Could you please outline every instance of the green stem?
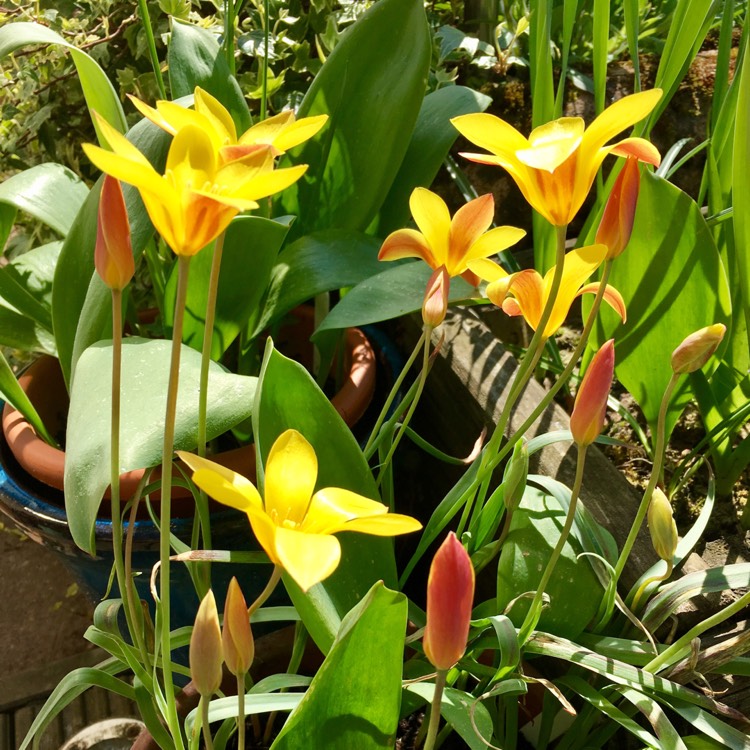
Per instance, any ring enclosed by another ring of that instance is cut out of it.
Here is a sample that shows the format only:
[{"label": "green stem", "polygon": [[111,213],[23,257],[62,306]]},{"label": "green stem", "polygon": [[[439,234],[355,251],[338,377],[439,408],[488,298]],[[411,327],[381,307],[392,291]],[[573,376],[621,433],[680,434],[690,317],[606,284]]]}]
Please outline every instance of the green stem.
[{"label": "green stem", "polygon": [[238,737],[238,743],[237,750],[245,750],[245,685],[244,674],[238,674],[237,677],[238,715],[237,721]]},{"label": "green stem", "polygon": [[564,525],[557,543],[547,564],[524,621],[519,631],[519,643],[523,644],[527,641],[538,622],[544,593],[562,552],[573,525],[577,503],[582,483],[587,446],[579,446],[578,451],[575,479],[571,494],[569,506]]},{"label": "green stem", "polygon": [[213,743],[210,730],[209,719],[209,701],[207,700],[207,696],[201,695],[200,700],[202,723],[202,727],[205,750],[213,750]]},{"label": "green stem", "polygon": [[441,669],[437,674],[435,685],[435,689],[431,707],[427,736],[425,741],[424,750],[434,750],[441,714],[441,701],[446,681],[447,672]]},{"label": "green stem", "polygon": [[661,473],[665,450],[665,432],[667,411],[671,397],[680,376],[673,373],[663,396],[658,416],[656,441],[654,451],[654,462],[650,479],[644,493],[634,521],[619,557],[615,567],[614,576],[615,585],[617,584],[647,513],[652,494],[657,485]]},{"label": "green stem", "polygon": [[166,90],[156,48],[155,39],[146,0],[138,0],[139,11],[146,36],[150,59],[155,75],[157,85],[161,99],[167,99]]},{"label": "green stem", "polygon": [[235,75],[236,69],[235,65],[234,48],[235,7],[233,0],[225,0],[225,18],[224,41],[224,48],[227,62],[231,75]]},{"label": "green stem", "polygon": [[412,366],[422,348],[423,343],[425,339],[424,329],[410,356],[398,376],[389,394],[373,428],[363,452],[368,459],[372,454],[378,434],[395,398],[399,391],[409,370]]},{"label": "green stem", "polygon": [[132,595],[132,581],[126,568],[123,552],[123,533],[120,491],[120,431],[121,397],[122,329],[122,291],[118,289],[111,289],[113,330],[112,361],[111,433],[110,468],[112,536],[114,563],[118,586],[122,600],[128,629],[141,655],[145,666],[149,661],[140,625],[141,621],[136,615]]},{"label": "green stem", "polygon": [[248,609],[248,618],[263,605],[274,591],[281,577],[282,570],[277,564],[273,570],[269,581],[264,589],[255,601],[250,606]]},{"label": "green stem", "polygon": [[264,51],[262,69],[262,93],[260,105],[260,121],[264,121],[267,116],[268,69],[268,58],[270,15],[269,0],[264,0]]},{"label": "green stem", "polygon": [[666,572],[662,575],[655,575],[648,578],[642,583],[636,592],[630,605],[631,611],[635,614],[637,614],[638,606],[643,595],[649,586],[654,583],[664,581],[671,575],[673,568],[673,564],[671,560],[667,562],[667,567]]},{"label": "green stem", "polygon": [[425,332],[423,350],[423,362],[416,393],[407,412],[404,416],[401,426],[398,432],[395,436],[392,444],[381,466],[378,476],[377,485],[381,482],[387,469],[413,415],[422,394],[429,370],[430,340],[431,329],[427,328]]},{"label": "green stem", "polygon": [[681,655],[683,651],[688,651],[693,640],[711,628],[715,627],[739,612],[750,603],[750,590],[737,600],[723,609],[702,621],[695,626],[641,669],[654,674],[664,666],[675,662]]},{"label": "green stem", "polygon": [[185,305],[190,264],[190,256],[179,255],[178,260],[178,278],[172,339],[171,356],[165,419],[162,464],[160,528],[160,585],[161,619],[160,628],[167,722],[178,749],[183,747],[179,718],[177,714],[175,699],[175,691],[172,676],[170,630],[170,537],[172,465],[182,335]]}]

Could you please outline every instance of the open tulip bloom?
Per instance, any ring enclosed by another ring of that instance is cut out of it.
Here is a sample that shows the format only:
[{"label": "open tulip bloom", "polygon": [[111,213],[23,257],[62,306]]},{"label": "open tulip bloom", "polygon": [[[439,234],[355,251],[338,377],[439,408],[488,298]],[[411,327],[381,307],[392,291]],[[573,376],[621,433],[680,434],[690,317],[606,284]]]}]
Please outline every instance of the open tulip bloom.
[{"label": "open tulip bloom", "polygon": [[576,117],[563,117],[535,128],[527,138],[509,124],[494,115],[482,113],[464,115],[450,120],[460,133],[473,143],[487,150],[489,154],[461,153],[464,157],[476,162],[500,166],[507,170],[533,208],[555,226],[566,226],[581,208],[601,164],[608,154],[631,157],[656,166],[661,162],[657,148],[644,139],[631,137],[611,145],[605,145],[615,136],[644,118],[653,110],[662,94],[659,88],[624,97],[607,108],[586,128],[583,119]]},{"label": "open tulip bloom", "polygon": [[[522,316],[531,327],[536,330],[549,297],[555,270],[553,266],[543,277],[535,270],[529,269],[510,275],[497,264],[487,259],[469,264],[471,269],[480,277],[490,282],[485,290],[488,298],[510,316]],[[600,285],[597,281],[584,286],[584,283],[606,258],[609,249],[604,245],[593,245],[571,251],[565,257],[560,287],[544,332],[545,339],[555,334],[562,325],[575,298],[585,293],[597,293]],[[626,318],[625,304],[619,292],[610,285],[606,286],[603,297],[625,322]]]},{"label": "open tulip bloom", "polygon": [[451,278],[468,272],[470,260],[485,258],[508,248],[526,235],[524,230],[509,225],[489,229],[494,217],[494,199],[490,193],[464,204],[451,219],[449,209],[441,197],[424,188],[415,188],[410,197],[410,210],[419,230],[403,229],[391,233],[385,240],[379,252],[379,260],[392,260],[411,257],[422,258],[434,271],[444,265]]},{"label": "open tulip bloom", "polygon": [[258,541],[272,562],[284,570],[305,591],[329,576],[338,566],[341,554],[340,543],[334,534],[344,531],[354,531],[381,536],[391,536],[420,530],[421,525],[415,518],[388,512],[387,506],[342,488],[325,488],[314,492],[317,476],[317,458],[312,446],[299,432],[290,429],[279,436],[270,451],[265,468],[265,496],[263,500],[254,485],[246,478],[209,460],[184,452],[177,452],[181,459],[194,471],[193,482],[216,500],[246,513]]},{"label": "open tulip bloom", "polygon": [[194,125],[209,135],[221,159],[225,163],[243,158],[259,148],[271,148],[277,156],[313,137],[323,126],[328,118],[327,114],[297,120],[293,111],[288,110],[255,124],[238,137],[234,123],[228,110],[216,99],[201,88],[196,86],[194,97],[194,109],[190,110],[174,102],[162,100],[156,102],[156,109],[133,97],[129,97],[138,110],[153,123],[172,135],[188,125]]},{"label": "open tulip bloom", "polygon": [[141,152],[101,117],[96,118],[112,152],[91,144],[83,144],[84,151],[91,161],[104,172],[136,187],[140,193],[152,222],[171,249],[178,255],[193,256],[223,232],[237,213],[258,207],[257,200],[283,190],[298,180],[306,170],[306,165],[274,170],[273,153],[269,147],[256,148],[242,158],[225,163],[220,158],[215,141],[208,132],[194,124],[187,124],[176,133],[169,148],[165,173],[160,175]]}]

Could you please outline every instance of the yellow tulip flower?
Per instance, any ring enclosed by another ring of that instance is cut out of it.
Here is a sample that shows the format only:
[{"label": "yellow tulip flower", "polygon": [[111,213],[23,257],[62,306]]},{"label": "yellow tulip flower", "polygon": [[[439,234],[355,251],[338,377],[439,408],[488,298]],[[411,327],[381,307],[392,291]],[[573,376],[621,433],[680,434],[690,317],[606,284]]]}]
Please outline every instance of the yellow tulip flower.
[{"label": "yellow tulip flower", "polygon": [[162,100],[156,101],[156,109],[131,96],[131,101],[142,114],[156,125],[172,135],[187,125],[196,125],[210,136],[222,161],[227,162],[242,158],[260,148],[270,148],[277,156],[313,137],[323,126],[328,118],[327,114],[297,120],[293,111],[285,111],[252,126],[238,137],[234,123],[228,110],[216,99],[200,87],[196,87],[194,97],[194,110],[187,109],[173,102]]},{"label": "yellow tulip flower", "polygon": [[160,175],[141,152],[102,118],[97,116],[98,123],[112,149],[108,151],[92,144],[83,144],[84,151],[91,161],[104,172],[136,187],[140,193],[152,222],[171,249],[178,255],[194,255],[224,231],[234,216],[241,211],[257,208],[257,200],[280,191],[297,181],[307,169],[306,165],[273,170],[273,154],[267,149],[256,150],[244,157],[227,163],[220,162],[210,135],[194,124],[187,124],[177,132],[169,148],[165,174]]},{"label": "yellow tulip flower", "polygon": [[624,97],[611,105],[586,128],[583,119],[576,117],[563,117],[535,128],[527,139],[513,127],[494,115],[482,113],[464,115],[450,120],[460,133],[473,143],[491,152],[487,154],[461,153],[465,157],[476,162],[500,166],[506,168],[531,206],[555,226],[565,226],[572,220],[585,200],[598,170],[607,155],[629,156],[656,166],[660,163],[660,155],[652,144],[641,138],[628,138],[611,145],[605,145],[615,136],[644,118],[653,110],[662,94],[659,88]]},{"label": "yellow tulip flower", "polygon": [[525,230],[509,226],[497,227],[488,231],[494,217],[494,200],[491,194],[484,195],[465,204],[451,218],[447,205],[439,196],[427,189],[418,187],[410,195],[410,207],[413,218],[420,230],[403,229],[393,232],[385,239],[378,256],[380,260],[392,260],[409,257],[422,258],[434,271],[444,265],[450,277],[461,275],[468,271],[470,261],[479,258],[484,258],[506,249],[525,236]]},{"label": "yellow tulip flower", "polygon": [[329,576],[339,564],[341,552],[339,540],[333,534],[344,531],[353,531],[381,536],[391,536],[420,530],[421,525],[415,518],[389,512],[385,505],[342,488],[325,488],[314,492],[317,476],[317,457],[311,444],[296,430],[290,429],[278,437],[270,451],[265,468],[265,500],[248,479],[209,460],[184,452],[178,452],[179,457],[193,470],[193,482],[214,499],[246,513],[258,541],[272,562],[282,568],[305,591]]},{"label": "yellow tulip flower", "polygon": [[[471,269],[481,278],[489,281],[486,291],[488,298],[510,316],[523,316],[528,324],[536,331],[549,296],[555,271],[554,266],[542,277],[535,269],[526,270],[510,275],[491,260],[470,263]],[[585,293],[596,293],[600,285],[597,281],[584,287],[584,283],[606,258],[608,251],[607,246],[598,244],[571,251],[565,257],[560,287],[549,318],[544,330],[544,340],[554,335],[563,323],[575,298]],[[605,290],[604,297],[625,323],[626,313],[624,301],[617,290],[609,284]]]}]

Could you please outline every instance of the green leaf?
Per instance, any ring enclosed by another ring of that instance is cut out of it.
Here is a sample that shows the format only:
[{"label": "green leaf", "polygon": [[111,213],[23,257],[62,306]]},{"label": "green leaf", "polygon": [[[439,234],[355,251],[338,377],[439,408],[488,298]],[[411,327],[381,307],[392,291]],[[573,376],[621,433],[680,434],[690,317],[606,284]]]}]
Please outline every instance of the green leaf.
[{"label": "green leaf", "polygon": [[431,52],[430,37],[422,0],[379,0],[353,25],[346,30],[313,82],[300,107],[299,117],[327,114],[330,118],[325,127],[296,152],[291,162],[311,165],[304,177],[284,193],[280,200],[284,213],[298,215],[292,234],[299,235],[322,229],[343,228],[363,231],[371,222],[384,200],[404,158],[425,92]]},{"label": "green leaf", "polygon": [[[510,531],[503,546],[497,571],[497,603],[499,612],[503,612],[512,600],[527,592],[534,592],[540,582],[544,568],[560,535],[567,508],[561,508],[558,500],[529,485],[519,506],[513,514]],[[574,637],[581,633],[596,614],[604,591],[588,560],[577,558],[584,548],[572,532],[564,547],[546,590],[552,602],[542,612],[538,628],[561,636]],[[530,596],[518,600],[507,614],[517,627],[521,625],[531,602]]]},{"label": "green leaf", "polygon": [[484,111],[492,101],[489,97],[462,86],[449,86],[430,93],[425,97],[404,159],[374,223],[370,229],[376,236],[384,237],[389,233],[406,225],[409,219],[409,197],[416,186],[430,187],[459,133],[449,120],[456,116]]},{"label": "green leaf", "polygon": [[[443,693],[440,706],[441,714],[472,750],[486,750],[488,744],[483,740],[490,741],[493,735],[493,721],[486,707],[470,694],[447,686]],[[419,682],[411,684],[407,687],[408,691],[419,696],[427,703],[431,704],[435,687],[434,683]],[[474,719],[477,729],[475,730],[471,722],[471,708],[474,704]],[[477,731],[482,735],[479,737]]]},{"label": "green leaf", "polygon": [[[217,361],[245,327],[248,321],[257,316],[261,299],[266,290],[273,265],[289,229],[287,225],[257,216],[239,216],[227,228],[222,256],[216,304],[216,313],[211,357]],[[191,260],[190,280],[186,302],[183,338],[184,343],[200,351],[202,347],[213,249],[206,248]],[[175,264],[167,285],[165,299],[165,323],[172,326],[177,284],[177,269]]]},{"label": "green leaf", "polygon": [[[0,59],[24,46],[32,44],[57,44],[70,49],[88,108],[97,112],[111,125],[121,132],[125,132],[127,128],[125,117],[118,95],[108,77],[95,60],[86,53],[78,49],[52,30],[39,24],[30,22],[6,23],[0,30]],[[107,146],[106,140],[99,131],[95,118],[93,122],[97,132],[98,140],[103,147]]]},{"label": "green leaf", "polygon": [[[94,552],[93,530],[100,502],[110,479],[110,435],[112,344],[102,342],[87,349],[80,358],[72,388],[66,443],[65,482],[66,509],[73,539],[84,550]],[[131,338],[123,340],[121,403],[120,458],[121,472],[158,465],[161,460],[164,414],[170,365],[171,341]],[[235,375],[212,363],[209,373],[207,427],[208,438],[213,439],[250,416],[257,378]],[[198,393],[201,356],[196,352],[184,346],[182,350],[175,431],[175,449],[190,450],[197,445]]]},{"label": "green leaf", "polygon": [[255,328],[254,335],[258,334],[297,306],[321,293],[355,285],[383,270],[383,265],[377,259],[380,242],[360,233],[349,230],[329,230],[305,236],[290,245],[281,252],[272,271],[262,315]]},{"label": "green leaf", "polygon": [[217,98],[229,111],[240,134],[251,125],[251,117],[244,97],[236,79],[232,76],[224,55],[214,34],[206,29],[172,18],[171,38],[168,51],[169,79],[173,99],[194,94],[195,86],[199,86]]},{"label": "green leaf", "polygon": [[381,581],[374,584],[363,600],[345,616],[332,646],[301,702],[289,718],[272,746],[273,750],[315,750],[324,747],[328,750],[374,750],[393,746],[399,718],[403,661],[403,646],[407,617],[407,601],[405,595],[386,589]]},{"label": "green leaf", "polygon": [[[53,287],[52,314],[57,350],[66,384],[70,382],[76,357],[90,345],[103,338],[111,307],[111,295],[94,270],[94,251],[96,240],[100,180],[90,193],[78,214],[65,240],[56,268]],[[127,137],[152,163],[158,171],[164,166],[170,137],[148,121],[143,121],[131,129]],[[131,237],[134,255],[139,256],[154,230],[137,190],[125,184],[123,188],[131,229]]]},{"label": "green leaf", "polygon": [[18,173],[7,179],[0,185],[0,202],[10,205],[33,216],[63,236],[67,234],[89,191],[83,182],[68,168],[56,163],[44,163]]},{"label": "green leaf", "polygon": [[0,345],[28,352],[46,353],[55,357],[56,353],[55,340],[47,328],[39,325],[30,318],[20,314],[13,309],[0,302]]},{"label": "green leaf", "polygon": [[[327,398],[302,366],[280,354],[268,340],[253,413],[253,424],[259,458],[258,477],[262,484],[263,466],[275,439],[287,429],[295,428],[312,444],[318,459],[318,487],[338,487],[348,489],[370,498],[380,500],[369,468],[355,439]],[[342,534],[340,538],[342,553],[341,561],[335,573],[304,595],[286,575],[284,580],[293,602],[318,647],[325,653],[330,649],[343,617],[366,593],[374,581],[383,580],[387,586],[393,586],[396,579],[393,545],[390,539],[358,534]]]},{"label": "green leaf", "polygon": [[9,204],[0,202],[0,253],[4,250],[16,219],[17,212],[14,206]]},{"label": "green leaf", "polygon": [[[365,280],[349,291],[323,321],[316,332],[343,328],[392,319],[403,315],[421,310],[426,286],[433,271],[424,263],[417,261],[396,264],[380,273]],[[476,296],[477,292],[471,285],[459,277],[451,279],[449,301],[456,302]]]},{"label": "green leaf", "polygon": [[[610,337],[616,340],[616,373],[619,380],[633,396],[643,411],[653,433],[655,429],[662,395],[671,377],[670,354],[687,335],[705,326],[720,322],[726,323],[730,314],[728,282],[710,231],[697,205],[690,197],[663,179],[647,173],[642,176],[640,194],[632,236],[628,248],[613,265],[610,282],[623,296],[628,312],[628,322],[623,325],[611,309],[602,309],[594,330],[598,346]],[[690,398],[688,380],[683,378],[670,405],[666,434],[670,433],[680,413]],[[590,308],[591,300],[584,302],[584,316]]]}]

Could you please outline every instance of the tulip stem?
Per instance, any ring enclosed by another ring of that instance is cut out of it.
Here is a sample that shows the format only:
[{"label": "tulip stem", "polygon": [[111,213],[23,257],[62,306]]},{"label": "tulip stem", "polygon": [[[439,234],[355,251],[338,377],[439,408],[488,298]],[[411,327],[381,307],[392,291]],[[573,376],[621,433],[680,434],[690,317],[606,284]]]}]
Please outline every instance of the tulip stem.
[{"label": "tulip stem", "polygon": [[156,48],[155,39],[146,0],[138,0],[139,11],[146,36],[150,59],[161,99],[167,99],[166,90]]},{"label": "tulip stem", "polygon": [[161,617],[160,628],[163,672],[165,692],[166,719],[177,748],[181,750],[183,745],[179,719],[176,708],[174,686],[172,676],[170,626],[170,550],[172,463],[182,337],[183,323],[191,256],[178,255],[178,277],[172,340],[170,368],[165,419],[162,466],[160,525],[160,589]]},{"label": "tulip stem", "polygon": [[201,695],[200,700],[202,730],[204,741],[205,750],[213,750],[213,743],[210,730],[209,717],[209,702],[206,696]]},{"label": "tulip stem", "polygon": [[424,750],[434,750],[441,714],[441,702],[446,680],[447,673],[444,669],[437,672],[434,694],[430,712],[427,736],[425,741]]},{"label": "tulip stem", "polygon": [[673,564],[671,560],[666,562],[667,566],[666,572],[662,575],[655,575],[648,578],[642,583],[636,592],[630,605],[630,610],[635,614],[637,614],[637,608],[644,593],[649,586],[654,583],[663,581],[669,578],[673,569]]},{"label": "tulip stem", "polygon": [[267,116],[268,69],[268,54],[270,21],[269,17],[270,11],[269,4],[269,0],[264,0],[264,48],[262,70],[262,92],[260,106],[260,121],[264,121]]},{"label": "tulip stem", "polygon": [[235,9],[234,0],[225,0],[225,17],[224,46],[227,62],[231,75],[235,75],[236,69],[235,65],[234,48]]},{"label": "tulip stem", "polygon": [[528,639],[537,626],[541,612],[544,592],[553,573],[573,525],[578,498],[582,484],[587,446],[578,445],[578,452],[575,478],[565,521],[556,545],[548,561],[533,599],[519,632],[519,643],[524,644]]},{"label": "tulip stem", "polygon": [[408,373],[422,348],[426,334],[424,329],[419,339],[407,361],[395,381],[373,428],[363,452],[366,458],[370,458],[376,446],[376,442],[381,428],[400,389]]},{"label": "tulip stem", "polygon": [[650,501],[661,475],[665,450],[666,418],[670,399],[679,379],[679,375],[673,373],[664,393],[658,414],[656,442],[654,449],[654,462],[650,479],[644,493],[634,521],[616,564],[614,574],[614,583],[617,584],[636,539],[648,510]]},{"label": "tulip stem", "polygon": [[126,568],[123,553],[123,532],[120,489],[120,438],[121,392],[122,336],[122,290],[111,289],[113,337],[112,342],[112,372],[110,474],[112,533],[113,554],[115,571],[128,629],[141,655],[145,666],[149,663],[144,639],[133,604],[132,589],[132,581]]},{"label": "tulip stem", "polygon": [[265,588],[248,609],[248,617],[250,617],[264,604],[274,591],[281,577],[282,571],[281,566],[275,565],[270,578]]},{"label": "tulip stem", "polygon": [[238,743],[238,750],[245,750],[245,686],[244,673],[237,674],[238,719],[237,717]]}]

